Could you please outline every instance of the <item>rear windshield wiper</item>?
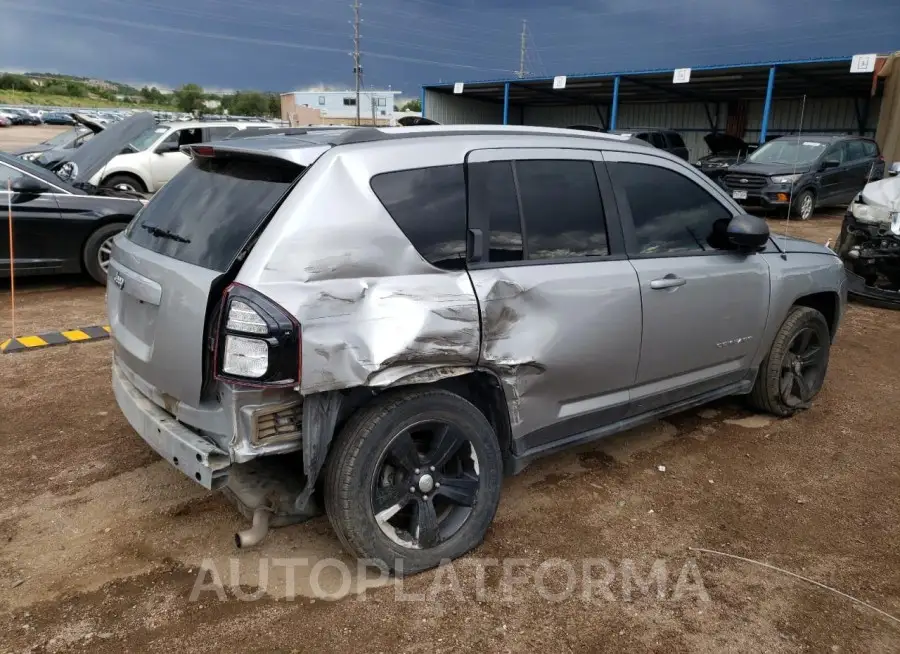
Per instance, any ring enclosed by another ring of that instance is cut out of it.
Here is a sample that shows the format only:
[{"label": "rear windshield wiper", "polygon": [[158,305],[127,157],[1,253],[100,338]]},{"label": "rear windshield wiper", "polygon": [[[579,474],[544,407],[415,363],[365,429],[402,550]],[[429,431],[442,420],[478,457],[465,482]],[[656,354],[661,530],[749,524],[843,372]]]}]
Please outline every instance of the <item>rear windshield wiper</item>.
[{"label": "rear windshield wiper", "polygon": [[141,223],[140,226],[151,234],[153,237],[164,238],[187,244],[191,242],[190,240],[175,233],[151,224]]}]

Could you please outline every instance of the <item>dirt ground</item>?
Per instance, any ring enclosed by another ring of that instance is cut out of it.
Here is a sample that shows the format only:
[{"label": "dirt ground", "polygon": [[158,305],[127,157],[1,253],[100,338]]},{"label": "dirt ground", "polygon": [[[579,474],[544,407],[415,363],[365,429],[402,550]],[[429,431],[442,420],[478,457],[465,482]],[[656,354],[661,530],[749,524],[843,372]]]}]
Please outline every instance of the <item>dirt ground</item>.
[{"label": "dirt ground", "polygon": [[48,139],[63,131],[70,129],[70,127],[49,125],[31,126],[19,125],[0,129],[0,151],[5,152],[13,151]]},{"label": "dirt ground", "polygon": [[[0,652],[409,652],[470,650],[496,652],[834,652],[895,653],[900,651],[900,622],[824,589],[756,565],[688,549],[706,548],[754,559],[809,577],[900,618],[900,403],[895,379],[900,365],[900,319],[889,311],[851,305],[833,350],[826,386],[810,410],[786,421],[753,414],[736,401],[719,402],[538,463],[505,483],[500,510],[483,546],[452,566],[355,594],[364,580],[341,549],[325,518],[273,531],[258,548],[237,551],[231,535],[248,524],[221,495],[206,492],[148,449],[119,413],[110,390],[110,342],[70,345],[0,357],[0,590]],[[104,323],[104,289],[78,278],[22,282],[18,296],[17,331],[23,333]],[[584,599],[583,565],[604,558],[615,573],[607,592]],[[806,223],[791,222],[789,233],[822,242],[836,236],[840,220],[823,214]],[[627,595],[627,560],[642,577],[662,560],[669,582]],[[348,564],[350,593],[337,600],[323,599],[314,582],[330,593],[340,586],[339,562]],[[223,599],[209,589],[190,599],[198,581],[210,582],[215,569],[227,587]],[[0,292],[0,341],[11,331],[9,292]],[[292,585],[276,559],[307,559]],[[512,589],[503,566],[520,559],[519,585]],[[317,578],[314,563],[331,561]],[[679,594],[679,574],[689,581]]]}]

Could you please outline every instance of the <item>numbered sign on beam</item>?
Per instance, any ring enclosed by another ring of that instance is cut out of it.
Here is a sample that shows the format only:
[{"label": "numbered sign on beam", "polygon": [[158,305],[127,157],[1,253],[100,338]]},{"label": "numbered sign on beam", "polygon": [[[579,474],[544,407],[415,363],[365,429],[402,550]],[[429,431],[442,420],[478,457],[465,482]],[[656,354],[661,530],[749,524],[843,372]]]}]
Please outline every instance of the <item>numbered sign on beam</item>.
[{"label": "numbered sign on beam", "polygon": [[464,83],[460,82],[458,82],[454,84],[454,88],[453,90],[454,94],[462,94],[464,89]]},{"label": "numbered sign on beam", "polygon": [[683,68],[679,69],[675,69],[673,75],[673,84],[686,83],[690,81],[691,72],[691,68]]},{"label": "numbered sign on beam", "polygon": [[553,82],[553,89],[558,90],[565,89],[566,85],[567,77],[564,75],[560,76],[555,76]]},{"label": "numbered sign on beam", "polygon": [[870,73],[874,72],[877,54],[859,54],[852,57],[850,73]]}]

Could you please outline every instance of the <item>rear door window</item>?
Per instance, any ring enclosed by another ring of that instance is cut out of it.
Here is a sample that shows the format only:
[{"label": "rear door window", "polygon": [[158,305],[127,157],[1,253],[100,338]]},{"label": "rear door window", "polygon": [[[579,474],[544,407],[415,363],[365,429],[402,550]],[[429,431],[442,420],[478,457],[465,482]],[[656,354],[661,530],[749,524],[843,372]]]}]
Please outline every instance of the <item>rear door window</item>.
[{"label": "rear door window", "polygon": [[661,149],[666,149],[669,147],[663,134],[658,132],[654,132],[650,134],[650,143],[654,146]]},{"label": "rear door window", "polygon": [[866,156],[865,146],[861,140],[854,140],[846,143],[848,154],[848,161],[857,161],[865,159],[867,155]]},{"label": "rear door window", "polygon": [[393,172],[377,175],[371,179],[372,189],[400,229],[424,259],[439,268],[451,270],[465,269],[466,201],[465,177],[463,165],[450,165]]},{"label": "rear door window", "polygon": [[215,126],[206,128],[207,133],[204,140],[210,142],[224,139],[238,130],[238,128],[233,126]]},{"label": "rear door window", "polygon": [[609,255],[603,208],[593,163],[589,161],[565,160],[520,160],[515,163],[519,186],[526,233],[527,260],[566,259]]},{"label": "rear door window", "polygon": [[867,141],[862,141],[864,149],[868,158],[877,158],[879,154],[878,147],[876,143],[872,141],[866,140]]},{"label": "rear door window", "polygon": [[522,228],[516,187],[511,161],[473,163],[468,165],[469,221],[473,224],[490,224],[489,243],[489,261],[494,262],[522,261],[524,257]]},{"label": "rear door window", "polygon": [[684,142],[682,138],[678,133],[674,132],[667,132],[666,135],[669,141],[671,147],[676,148],[682,148],[686,147]]},{"label": "rear door window", "polygon": [[259,226],[276,207],[304,168],[282,160],[255,158],[218,157],[195,159],[159,191],[127,229],[127,238],[138,245],[181,261],[221,272],[227,270]]}]

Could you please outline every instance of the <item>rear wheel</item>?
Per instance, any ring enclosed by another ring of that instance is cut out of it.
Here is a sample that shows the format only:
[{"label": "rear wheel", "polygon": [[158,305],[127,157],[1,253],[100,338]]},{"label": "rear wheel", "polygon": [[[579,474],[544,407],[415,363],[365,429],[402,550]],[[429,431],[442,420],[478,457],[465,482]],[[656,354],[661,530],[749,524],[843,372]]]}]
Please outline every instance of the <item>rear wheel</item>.
[{"label": "rear wheel", "polygon": [[398,574],[419,572],[439,565],[442,561],[458,558],[482,542],[497,509],[502,481],[502,461],[496,434],[481,412],[465,399],[444,390],[411,390],[388,395],[353,416],[334,442],[327,467],[324,488],[326,510],[334,530],[345,547],[359,558],[373,560]]},{"label": "rear wheel", "polygon": [[828,364],[830,348],[830,331],[824,316],[817,310],[807,307],[798,306],[793,308],[777,334],[769,353],[761,365],[756,382],[749,399],[753,407],[779,416],[786,417],[809,407],[823,385]]},{"label": "rear wheel", "polygon": [[99,284],[106,285],[107,275],[112,248],[112,242],[115,236],[125,229],[126,225],[122,223],[111,223],[103,226],[96,230],[86,241],[83,253],[83,261],[86,272]]},{"label": "rear wheel", "polygon": [[104,187],[133,192],[146,193],[147,189],[140,179],[132,175],[124,174],[116,174],[105,179],[102,184]]}]

